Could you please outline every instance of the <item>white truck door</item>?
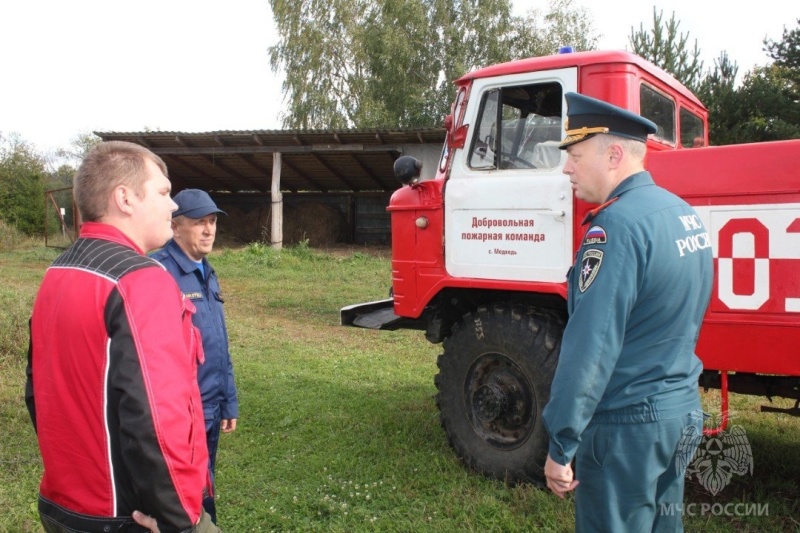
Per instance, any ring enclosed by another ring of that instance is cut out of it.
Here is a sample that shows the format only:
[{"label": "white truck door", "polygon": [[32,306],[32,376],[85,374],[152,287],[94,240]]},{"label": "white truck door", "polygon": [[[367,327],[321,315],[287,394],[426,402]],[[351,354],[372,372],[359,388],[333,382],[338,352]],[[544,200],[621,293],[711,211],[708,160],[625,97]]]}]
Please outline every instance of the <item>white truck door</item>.
[{"label": "white truck door", "polygon": [[567,155],[557,147],[564,134],[566,111],[564,93],[577,89],[577,69],[569,68],[539,73],[530,73],[476,80],[471,90],[464,121],[470,124],[465,146],[454,154],[450,176],[445,186],[445,247],[446,269],[451,276],[489,279],[550,282],[563,282],[572,263],[573,196],[568,177],[561,172]]}]

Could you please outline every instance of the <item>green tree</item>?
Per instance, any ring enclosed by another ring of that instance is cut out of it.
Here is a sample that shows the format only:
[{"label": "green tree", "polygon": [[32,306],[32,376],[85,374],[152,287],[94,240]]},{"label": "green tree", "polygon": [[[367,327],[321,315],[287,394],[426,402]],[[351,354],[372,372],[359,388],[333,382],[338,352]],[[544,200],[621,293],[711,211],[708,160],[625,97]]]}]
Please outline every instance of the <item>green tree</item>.
[{"label": "green tree", "polygon": [[798,125],[798,115],[800,111],[800,92],[800,19],[797,19],[798,27],[790,31],[784,27],[781,41],[774,41],[770,39],[764,39],[764,50],[774,61],[774,66],[777,70],[772,73],[782,80],[781,91],[785,99],[796,104],[791,110],[789,119],[793,124]]},{"label": "green tree", "polygon": [[702,75],[703,63],[699,60],[700,50],[695,39],[693,49],[688,48],[689,33],[679,33],[679,23],[675,18],[674,12],[665,25],[662,21],[663,17],[663,11],[658,12],[653,8],[653,27],[649,30],[645,30],[643,23],[637,32],[632,27],[629,42],[634,53],[652,62],[671,74],[687,87],[693,90],[698,86]]},{"label": "green tree", "polygon": [[737,104],[740,109],[741,119],[731,131],[732,143],[772,141],[790,139],[800,139],[800,104],[797,97],[797,91],[792,88],[791,75],[788,68],[774,64],[762,67],[757,67],[746,75],[741,86],[737,91]]},{"label": "green tree", "polygon": [[697,91],[698,96],[706,105],[709,111],[709,136],[711,144],[719,145],[800,138],[800,86],[798,82],[800,75],[800,29],[789,31],[784,29],[782,41],[764,40],[765,50],[774,61],[771,65],[755,67],[753,71],[746,73],[740,86],[736,87],[734,83],[738,68],[735,64],[730,62],[724,53],[700,84]]},{"label": "green tree", "polygon": [[555,52],[554,43],[576,42],[586,25],[558,24],[561,19],[571,21],[571,0],[557,0],[547,13],[536,15],[548,41],[537,48],[535,44],[544,40],[520,17],[512,16],[510,0],[269,0],[280,39],[269,51],[272,70],[285,72],[283,92],[290,105],[282,120],[285,128],[412,127],[438,126],[447,112],[453,92],[452,81],[472,69],[541,51]]},{"label": "green tree", "polygon": [[76,168],[69,164],[62,164],[56,169],[48,173],[48,179],[46,185],[47,189],[54,189],[58,188],[71,187],[73,183],[73,178],[76,171]]},{"label": "green tree", "polygon": [[[796,28],[790,31],[784,27],[781,41],[776,41],[769,39],[764,39],[764,51],[774,60],[776,65],[790,70],[795,74],[795,80],[800,73],[800,27]],[[796,22],[800,25],[800,18]]]},{"label": "green tree", "polygon": [[31,146],[16,135],[4,136],[0,135],[0,218],[6,223],[29,235],[42,234],[44,230],[44,184],[46,176],[46,163],[43,158],[35,153]]},{"label": "green tree", "polygon": [[[489,0],[481,3],[490,17],[479,17],[474,3],[445,0],[384,0],[377,2],[365,0],[303,0],[299,1],[270,0],[281,41],[269,50],[272,69],[285,71],[284,91],[290,103],[288,112],[283,118],[284,126],[292,128],[323,128],[410,126],[428,125],[441,119],[430,110],[441,85],[439,77],[450,80],[475,59],[471,57],[475,50],[492,57],[497,51],[487,44],[480,29],[484,27],[496,35],[505,34],[510,18],[508,0]],[[454,65],[448,59],[454,52],[460,61]]]},{"label": "green tree", "polygon": [[735,80],[738,73],[738,65],[729,59],[727,53],[723,51],[718,59],[714,61],[714,68],[708,72],[699,84],[696,90],[697,97],[707,106],[709,114],[709,138],[710,144],[718,145],[723,144],[730,144],[735,141],[732,133],[743,118],[736,91]]}]

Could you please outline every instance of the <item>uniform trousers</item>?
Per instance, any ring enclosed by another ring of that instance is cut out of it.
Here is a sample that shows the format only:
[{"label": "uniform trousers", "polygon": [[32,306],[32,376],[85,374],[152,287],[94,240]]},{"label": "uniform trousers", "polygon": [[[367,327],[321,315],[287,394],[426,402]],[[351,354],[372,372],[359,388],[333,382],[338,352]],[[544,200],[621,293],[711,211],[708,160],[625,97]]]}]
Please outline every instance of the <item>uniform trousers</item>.
[{"label": "uniform trousers", "polygon": [[[204,405],[204,411],[206,435],[209,459],[209,469],[212,488],[212,494],[215,493],[215,468],[216,458],[221,428],[221,406],[218,404]],[[216,509],[214,495],[203,498],[203,506],[205,510],[209,515],[213,523],[217,523]]]},{"label": "uniform trousers", "polygon": [[702,435],[702,411],[697,410],[682,416],[652,422],[636,423],[590,423],[583,435],[575,457],[575,478],[580,482],[575,491],[576,533],[603,532],[624,533],[666,532],[683,532],[682,516],[679,511],[683,506],[685,468],[694,455],[699,439],[681,439],[685,429],[695,426],[692,435]]}]

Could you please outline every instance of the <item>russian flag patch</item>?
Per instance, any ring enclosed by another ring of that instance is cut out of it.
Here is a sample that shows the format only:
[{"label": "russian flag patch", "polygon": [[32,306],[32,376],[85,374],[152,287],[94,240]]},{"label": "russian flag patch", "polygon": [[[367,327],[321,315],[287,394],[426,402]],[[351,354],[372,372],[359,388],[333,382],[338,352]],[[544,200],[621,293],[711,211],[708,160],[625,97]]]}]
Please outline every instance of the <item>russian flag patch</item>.
[{"label": "russian flag patch", "polygon": [[607,242],[607,235],[604,229],[600,226],[592,226],[585,235],[583,245],[587,245],[604,244]]}]

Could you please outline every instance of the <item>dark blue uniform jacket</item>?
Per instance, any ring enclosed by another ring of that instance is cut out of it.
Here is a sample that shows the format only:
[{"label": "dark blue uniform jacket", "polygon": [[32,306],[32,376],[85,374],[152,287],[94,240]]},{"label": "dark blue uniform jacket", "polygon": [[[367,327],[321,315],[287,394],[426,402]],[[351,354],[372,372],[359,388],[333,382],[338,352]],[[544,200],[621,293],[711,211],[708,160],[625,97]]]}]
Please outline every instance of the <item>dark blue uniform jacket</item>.
[{"label": "dark blue uniform jacket", "polygon": [[[204,410],[208,410],[213,405],[220,403],[222,419],[239,418],[237,394],[234,379],[233,368],[228,346],[228,338],[219,281],[213,269],[204,257],[203,262],[205,275],[203,279],[198,265],[185,254],[175,241],[171,240],[164,248],[153,253],[152,257],[160,262],[175,279],[184,295],[193,302],[197,310],[193,318],[194,325],[201,331],[205,362],[199,366],[198,379]],[[205,413],[206,418],[210,418],[209,413]]]}]

